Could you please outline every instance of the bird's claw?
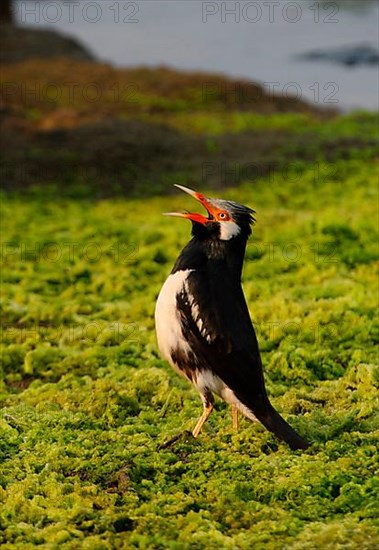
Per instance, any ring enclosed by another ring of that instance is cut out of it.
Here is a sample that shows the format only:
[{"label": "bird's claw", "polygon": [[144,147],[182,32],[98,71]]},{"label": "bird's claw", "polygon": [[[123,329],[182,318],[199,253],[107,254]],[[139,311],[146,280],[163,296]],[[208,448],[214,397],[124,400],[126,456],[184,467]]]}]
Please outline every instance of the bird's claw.
[{"label": "bird's claw", "polygon": [[159,445],[158,446],[158,450],[161,450],[166,449],[170,447],[176,443],[179,439],[185,438],[183,439],[193,438],[193,435],[191,431],[185,430],[185,431],[181,433],[176,435],[167,441]]}]

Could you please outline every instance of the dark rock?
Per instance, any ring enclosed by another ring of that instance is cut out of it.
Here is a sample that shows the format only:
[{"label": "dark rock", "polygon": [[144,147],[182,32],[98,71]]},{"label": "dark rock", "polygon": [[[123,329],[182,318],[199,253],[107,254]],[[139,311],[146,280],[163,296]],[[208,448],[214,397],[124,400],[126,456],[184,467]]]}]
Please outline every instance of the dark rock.
[{"label": "dark rock", "polygon": [[377,65],[379,62],[379,52],[374,46],[362,44],[364,45],[349,46],[328,50],[313,50],[297,56],[298,58],[313,61],[323,61],[336,63],[347,66],[370,65]]},{"label": "dark rock", "polygon": [[94,57],[86,48],[73,38],[51,31],[25,27],[19,27],[9,24],[0,24],[0,62],[17,62],[32,58],[48,58],[67,57],[85,61],[93,61]]}]

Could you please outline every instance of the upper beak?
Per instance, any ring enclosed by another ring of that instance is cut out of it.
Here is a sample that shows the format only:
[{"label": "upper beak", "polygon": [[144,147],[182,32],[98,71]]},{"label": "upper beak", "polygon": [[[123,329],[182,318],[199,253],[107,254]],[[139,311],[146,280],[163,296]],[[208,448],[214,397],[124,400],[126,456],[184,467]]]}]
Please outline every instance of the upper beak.
[{"label": "upper beak", "polygon": [[174,184],[174,186],[180,189],[186,193],[192,196],[197,200],[201,201],[205,198],[202,194],[195,191],[191,189],[184,186],[178,184]]},{"label": "upper beak", "polygon": [[[203,205],[212,216],[211,206],[208,201],[206,197],[202,194],[184,186],[177,184],[173,184],[178,188],[190,195],[203,204]],[[201,214],[188,212],[184,213],[178,212],[168,212],[163,215],[172,216],[185,218],[203,224],[210,220]]]}]

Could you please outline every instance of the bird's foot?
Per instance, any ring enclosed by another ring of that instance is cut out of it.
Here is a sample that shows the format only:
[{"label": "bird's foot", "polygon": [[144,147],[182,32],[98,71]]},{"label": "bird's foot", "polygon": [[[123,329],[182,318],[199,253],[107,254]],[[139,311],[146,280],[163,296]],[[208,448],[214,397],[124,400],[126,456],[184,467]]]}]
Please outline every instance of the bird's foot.
[{"label": "bird's foot", "polygon": [[166,449],[172,446],[178,441],[182,439],[187,440],[194,437],[191,431],[185,430],[185,431],[181,433],[176,435],[167,441],[163,443],[158,446],[158,450],[161,450]]}]

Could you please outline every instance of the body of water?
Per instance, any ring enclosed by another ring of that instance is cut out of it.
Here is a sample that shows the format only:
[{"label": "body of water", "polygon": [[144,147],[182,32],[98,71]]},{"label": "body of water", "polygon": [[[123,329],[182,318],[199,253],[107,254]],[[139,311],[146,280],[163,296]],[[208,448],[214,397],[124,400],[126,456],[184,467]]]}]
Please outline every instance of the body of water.
[{"label": "body of water", "polygon": [[191,0],[89,1],[85,0],[49,1],[17,0],[15,4],[16,18],[21,25],[48,27],[74,36],[92,51],[97,58],[120,67],[139,65],[165,65],[180,69],[219,72],[260,82],[268,90],[290,95],[296,95],[316,104],[348,110],[357,109],[378,109],[378,64],[359,64],[352,66],[325,61],[311,61],[297,58],[301,54],[314,49],[327,51],[337,48],[366,44],[378,49],[378,32],[379,2],[359,1],[313,2],[305,0],[294,2],[283,0],[273,1],[209,1]]}]

